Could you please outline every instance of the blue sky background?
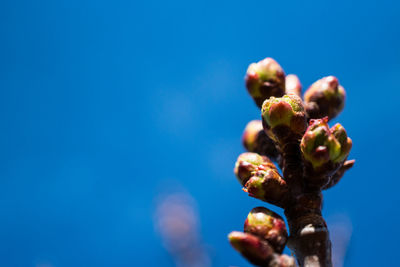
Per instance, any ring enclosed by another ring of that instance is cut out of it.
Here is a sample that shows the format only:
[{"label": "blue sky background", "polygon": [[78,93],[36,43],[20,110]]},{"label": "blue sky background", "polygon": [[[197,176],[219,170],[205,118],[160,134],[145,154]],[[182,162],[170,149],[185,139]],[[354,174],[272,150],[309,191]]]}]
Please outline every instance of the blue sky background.
[{"label": "blue sky background", "polygon": [[354,143],[350,158],[356,158],[356,164],[339,185],[325,193],[325,217],[347,216],[354,227],[345,266],[394,266],[398,261],[400,186],[398,170],[400,150],[398,112],[400,61],[400,3],[392,0],[368,1],[134,1],[5,1],[0,3],[0,241],[0,266],[172,266],[172,261],[164,250],[152,222],[157,194],[172,180],[184,187],[196,200],[201,221],[201,233],[215,266],[250,266],[227,244],[226,235],[232,230],[240,230],[249,209],[264,203],[247,197],[231,172],[236,158],[243,150],[240,141],[243,128],[249,120],[259,118],[259,112],[246,92],[243,79],[248,64],[268,56],[275,58],[287,72],[298,74],[305,88],[322,76],[335,75],[346,89],[348,98],[344,112],[335,120],[343,123]]}]

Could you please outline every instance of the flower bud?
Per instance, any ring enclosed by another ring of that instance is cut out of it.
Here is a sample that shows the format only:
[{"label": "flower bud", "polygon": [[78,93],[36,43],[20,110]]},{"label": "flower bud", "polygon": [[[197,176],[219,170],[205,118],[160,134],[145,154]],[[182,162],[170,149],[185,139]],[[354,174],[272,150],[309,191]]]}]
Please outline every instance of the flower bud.
[{"label": "flower bud", "polygon": [[348,137],[346,132],[344,128],[341,124],[337,123],[330,129],[333,134],[338,142],[340,143],[341,147],[341,151],[339,157],[334,161],[336,162],[340,162],[346,159],[352,147],[352,140]]},{"label": "flower bud", "polygon": [[276,252],[281,253],[283,250],[287,241],[288,236],[284,220],[283,221],[282,217],[266,208],[262,207],[258,207],[251,210],[251,211],[248,215],[244,225],[244,232],[253,234],[265,240],[274,248]]},{"label": "flower bud", "polygon": [[339,123],[330,129],[327,123],[328,119],[326,116],[325,118],[321,119],[310,120],[310,124],[301,141],[301,150],[305,159],[310,162],[315,169],[328,162],[337,163],[342,162],[347,156],[350,150],[352,143],[350,138],[348,138],[344,129]]},{"label": "flower bud", "polygon": [[276,169],[268,169],[264,170],[259,170],[252,173],[252,175],[244,185],[244,189],[250,196],[267,202],[278,206],[284,208],[286,205],[288,197],[288,187],[286,183],[279,174]]},{"label": "flower bud", "polygon": [[317,81],[308,88],[304,95],[304,101],[306,105],[306,110],[310,118],[320,118],[328,116],[329,120],[337,116],[343,109],[346,95],[344,88],[340,85],[337,78],[333,76],[327,76]]},{"label": "flower bud", "polygon": [[247,260],[256,265],[261,266],[267,266],[268,262],[271,260],[274,255],[274,252],[271,246],[265,241],[251,234],[236,231],[232,231],[228,236],[229,241],[234,248],[244,256]]},{"label": "flower bud", "polygon": [[247,89],[249,93],[252,97],[258,106],[260,107],[264,101],[272,96],[280,97],[280,96],[284,95],[285,89],[285,75],[283,70],[279,64],[275,60],[271,58],[266,58],[258,62],[250,64],[247,70],[245,80]]},{"label": "flower bud", "polygon": [[268,157],[259,155],[259,154],[248,152],[246,153],[242,153],[238,158],[235,164],[234,172],[238,179],[243,186],[249,179],[252,175],[252,173],[259,170],[276,169],[276,167]]},{"label": "flower bud", "polygon": [[290,74],[286,76],[285,83],[286,88],[285,93],[286,94],[294,94],[300,97],[301,95],[302,86],[299,79],[297,75],[291,74]]},{"label": "flower bud", "polygon": [[302,101],[299,96],[293,95],[285,95],[280,98],[271,97],[263,103],[262,110],[262,116],[263,122],[266,128],[272,130],[280,126],[288,127],[293,133],[298,134],[302,134],[306,127],[306,118],[304,109]]},{"label": "flower bud", "polygon": [[278,156],[278,152],[276,147],[273,141],[268,136],[264,131],[261,120],[253,120],[248,123],[245,129],[242,137],[242,141],[244,146],[249,152],[253,152],[270,157],[272,160],[276,160]]}]

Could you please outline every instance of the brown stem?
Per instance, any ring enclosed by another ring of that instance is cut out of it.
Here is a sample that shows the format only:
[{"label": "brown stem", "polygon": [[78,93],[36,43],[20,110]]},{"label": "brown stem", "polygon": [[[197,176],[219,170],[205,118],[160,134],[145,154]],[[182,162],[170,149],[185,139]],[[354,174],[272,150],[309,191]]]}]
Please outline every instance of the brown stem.
[{"label": "brown stem", "polygon": [[293,251],[296,256],[299,266],[310,267],[332,267],[331,250],[331,243],[329,238],[329,234],[326,223],[321,214],[322,195],[318,192],[314,192],[310,193],[305,193],[294,200],[293,206],[286,208],[285,213],[288,221],[290,232],[288,247]]},{"label": "brown stem", "polygon": [[290,198],[285,208],[285,214],[289,225],[290,235],[288,243],[288,247],[294,252],[300,267],[332,267],[331,250],[331,243],[326,223],[321,214],[322,206],[322,198],[320,181],[329,181],[328,177],[323,177],[323,175],[318,175],[305,172],[299,144],[301,137],[290,132],[287,127],[276,127],[272,131],[276,138],[282,158],[281,164],[282,168],[283,176],[288,185],[289,189]]},{"label": "brown stem", "polygon": [[326,223],[321,214],[322,206],[322,195],[319,189],[309,187],[303,182],[308,179],[304,179],[304,168],[299,145],[299,140],[298,136],[285,134],[284,131],[274,131],[275,135],[278,136],[283,160],[283,175],[289,186],[291,199],[285,210],[285,214],[287,218],[291,235],[288,244],[289,248],[293,251],[296,256],[299,266],[308,267],[332,267],[331,252],[331,244]]},{"label": "brown stem", "polygon": [[288,127],[284,126],[277,126],[272,131],[276,137],[278,146],[281,156],[279,164],[282,170],[283,176],[286,181],[294,194],[297,195],[301,193],[303,185],[302,179],[303,171],[303,166],[301,153],[299,144],[301,139],[301,135],[294,134]]},{"label": "brown stem", "polygon": [[301,194],[303,190],[303,181],[302,177],[303,171],[303,165],[301,160],[301,156],[298,141],[295,139],[285,143],[281,147],[283,160],[282,169],[283,177],[287,182],[292,198],[295,198]]}]

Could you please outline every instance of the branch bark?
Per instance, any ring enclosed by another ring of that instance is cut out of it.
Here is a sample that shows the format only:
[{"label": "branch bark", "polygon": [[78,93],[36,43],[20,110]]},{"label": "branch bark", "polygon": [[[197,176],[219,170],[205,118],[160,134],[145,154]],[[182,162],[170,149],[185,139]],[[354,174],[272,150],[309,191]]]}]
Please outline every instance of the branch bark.
[{"label": "branch bark", "polygon": [[290,236],[288,242],[288,246],[294,253],[300,266],[305,267],[332,267],[331,248],[331,243],[328,230],[326,223],[321,214],[322,206],[322,194],[320,188],[312,185],[306,180],[308,172],[304,172],[304,167],[299,144],[300,136],[292,135],[284,128],[277,127],[273,132],[278,138],[280,151],[283,159],[282,165],[283,176],[288,184],[289,192],[290,196],[286,206],[284,207],[289,226]]},{"label": "branch bark", "polygon": [[326,223],[321,214],[321,194],[316,192],[300,196],[294,205],[285,209],[285,214],[288,221],[290,232],[289,240],[287,246],[295,253],[299,266],[312,267],[332,267],[331,250],[331,243],[328,230]]}]

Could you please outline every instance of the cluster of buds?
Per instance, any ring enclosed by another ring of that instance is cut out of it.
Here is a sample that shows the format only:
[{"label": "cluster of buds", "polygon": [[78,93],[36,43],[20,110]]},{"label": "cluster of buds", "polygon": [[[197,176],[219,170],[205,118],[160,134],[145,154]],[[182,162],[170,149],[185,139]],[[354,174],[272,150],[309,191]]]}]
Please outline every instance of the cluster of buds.
[{"label": "cluster of buds", "polygon": [[296,267],[294,258],[283,254],[281,254],[284,248],[288,238],[286,227],[283,218],[277,214],[263,207],[258,207],[251,210],[246,219],[244,225],[244,232],[234,231],[229,234],[228,238],[232,246],[244,256],[248,260],[252,263],[258,266]]},{"label": "cluster of buds", "polygon": [[352,140],[348,137],[346,132],[342,125],[338,123],[329,129],[327,116],[322,119],[312,119],[308,128],[301,141],[300,147],[304,158],[306,174],[304,179],[308,179],[308,183],[319,187],[324,186],[330,182],[332,175],[337,171],[339,167],[342,167],[349,153],[352,146]]},{"label": "cluster of buds", "polygon": [[288,196],[288,188],[286,182],[282,178],[274,163],[266,156],[262,156],[256,153],[247,152],[240,155],[235,165],[234,171],[239,181],[244,187],[244,191],[250,193],[248,195],[273,204],[282,207],[286,204]]},{"label": "cluster of buds", "polygon": [[[234,171],[245,192],[251,196],[284,209],[291,233],[291,241],[288,246],[295,252],[299,266],[331,266],[329,234],[321,214],[322,204],[322,190],[327,189],[337,184],[347,170],[354,166],[354,160],[346,160],[352,146],[352,142],[342,125],[337,124],[330,128],[327,122],[338,115],[344,107],[345,92],[335,76],[325,77],[312,84],[302,97],[302,86],[298,77],[292,74],[286,76],[281,66],[270,57],[249,66],[245,78],[247,90],[261,111],[261,120],[252,120],[245,128],[242,139],[244,147],[249,151],[238,156]],[[251,211],[245,223],[244,232],[233,232],[228,236],[233,247],[252,263],[259,266],[296,266],[292,258],[281,254],[287,239],[286,227],[280,216],[264,208],[256,208]],[[282,175],[275,164],[281,168]]]}]

